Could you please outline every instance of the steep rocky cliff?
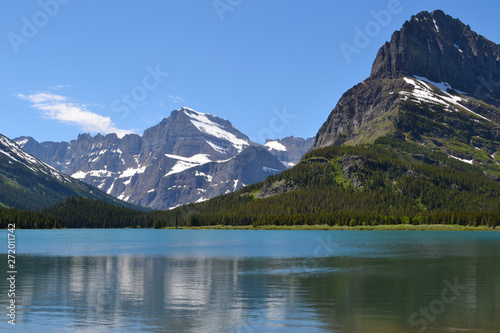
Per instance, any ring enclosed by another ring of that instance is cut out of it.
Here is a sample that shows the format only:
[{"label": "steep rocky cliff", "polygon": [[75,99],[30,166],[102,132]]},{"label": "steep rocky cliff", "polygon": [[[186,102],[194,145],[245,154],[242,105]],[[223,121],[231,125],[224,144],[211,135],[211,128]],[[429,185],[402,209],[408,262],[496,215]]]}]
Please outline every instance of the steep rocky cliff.
[{"label": "steep rocky cliff", "polygon": [[430,13],[422,12],[406,22],[401,30],[394,33],[390,41],[380,49],[374,62],[370,77],[345,93],[318,132],[312,149],[336,145],[356,145],[373,143],[378,137],[391,136],[415,142],[443,152],[468,163],[485,165],[492,177],[500,177],[495,156],[499,152],[500,130],[500,46],[472,31],[470,27],[440,11]]},{"label": "steep rocky cliff", "polygon": [[470,26],[466,25],[459,20],[447,15],[438,9],[432,13],[424,12],[420,13],[404,24],[402,29],[394,33],[390,41],[385,44],[379,51],[373,65],[371,76],[378,76],[395,78],[410,75],[425,77],[434,82],[446,82],[455,89],[476,97],[496,106],[500,106],[500,46],[471,30]]}]

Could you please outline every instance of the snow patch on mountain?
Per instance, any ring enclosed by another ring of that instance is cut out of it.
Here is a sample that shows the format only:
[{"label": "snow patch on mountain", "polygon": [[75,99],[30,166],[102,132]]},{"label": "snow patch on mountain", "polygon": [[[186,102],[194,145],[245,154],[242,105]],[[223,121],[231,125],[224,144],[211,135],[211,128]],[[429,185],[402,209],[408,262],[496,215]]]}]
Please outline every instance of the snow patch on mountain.
[{"label": "snow patch on mountain", "polygon": [[265,145],[268,149],[269,150],[283,151],[287,151],[287,148],[281,143],[277,141],[268,141]]},{"label": "snow patch on mountain", "polygon": [[126,178],[131,177],[137,174],[141,174],[144,173],[147,167],[145,166],[141,167],[135,168],[129,168],[122,172],[119,178]]},{"label": "snow patch on mountain", "polygon": [[17,144],[22,148],[29,140],[30,139],[26,138],[24,139],[16,142],[16,144]]},{"label": "snow patch on mountain", "polygon": [[213,118],[216,117],[205,113],[201,113],[191,109],[183,108],[184,113],[189,117],[192,124],[200,131],[207,134],[215,137],[221,139],[231,142],[234,147],[240,152],[242,151],[244,147],[249,145],[248,140],[238,138],[233,134],[228,131],[221,125],[209,119],[209,116]]},{"label": "snow patch on mountain", "polygon": [[[449,90],[453,90],[459,93],[466,94],[454,89],[446,82],[437,83],[423,77],[415,76],[415,79],[404,77],[405,82],[414,86],[413,92],[403,91],[399,93],[407,98],[413,99],[421,103],[430,103],[444,106],[446,111],[451,112],[458,111],[450,106],[458,107],[471,113],[478,117],[491,122],[491,120],[473,111],[459,103],[465,100],[461,97],[448,93]],[[443,94],[437,94],[430,85],[434,86],[440,90]]]},{"label": "snow patch on mountain", "polygon": [[454,47],[461,53],[463,53],[463,49],[462,51],[461,48],[456,44],[454,44]]},{"label": "snow patch on mountain", "polygon": [[469,160],[460,158],[452,155],[449,155],[450,158],[453,158],[465,163],[467,163],[471,165],[473,165],[473,160]]},{"label": "snow patch on mountain", "polygon": [[[23,165],[32,171],[36,173],[41,172],[47,175],[56,177],[59,180],[66,182],[71,182],[71,180],[67,177],[51,166],[41,161],[29,154],[25,152],[14,142],[0,134],[0,153],[1,153],[9,157],[10,159]],[[2,145],[7,148],[3,150]]]},{"label": "snow patch on mountain", "polygon": [[458,90],[454,89],[449,83],[445,82],[438,83],[430,80],[424,77],[414,75],[416,76],[414,76],[417,80],[425,82],[434,86],[441,90],[445,93],[448,93],[449,90],[455,91],[463,95],[466,95],[466,93]]},{"label": "snow patch on mountain", "polygon": [[433,19],[433,22],[437,33],[439,33],[439,28],[435,19]]},{"label": "snow patch on mountain", "polygon": [[114,175],[114,173],[107,170],[93,170],[89,172],[90,176],[95,177],[103,178],[103,177],[107,178],[108,177],[113,177]]},{"label": "snow patch on mountain", "polygon": [[213,177],[210,175],[208,175],[202,172],[196,171],[195,174],[196,177],[202,177],[206,178],[207,182],[212,182]]},{"label": "snow patch on mountain", "polygon": [[263,168],[262,166],[262,170],[265,172],[279,174],[277,173],[281,173],[281,170],[276,169],[264,166]]},{"label": "snow patch on mountain", "polygon": [[226,154],[227,156],[227,150],[215,144],[208,140],[206,140],[206,143],[209,144],[212,148],[213,149],[218,152],[222,154]]},{"label": "snow patch on mountain", "polygon": [[130,201],[130,196],[125,197],[125,195],[123,192],[119,197],[118,195],[118,199],[122,200],[123,201],[128,202],[129,199]]},{"label": "snow patch on mountain", "polygon": [[86,177],[87,173],[88,172],[79,171],[75,173],[70,176],[75,179],[82,180]]},{"label": "snow patch on mountain", "polygon": [[176,164],[172,168],[164,177],[174,174],[179,173],[185,170],[207,163],[212,162],[208,154],[197,154],[191,157],[184,157],[176,155],[166,154],[164,155],[170,158],[178,160]]}]

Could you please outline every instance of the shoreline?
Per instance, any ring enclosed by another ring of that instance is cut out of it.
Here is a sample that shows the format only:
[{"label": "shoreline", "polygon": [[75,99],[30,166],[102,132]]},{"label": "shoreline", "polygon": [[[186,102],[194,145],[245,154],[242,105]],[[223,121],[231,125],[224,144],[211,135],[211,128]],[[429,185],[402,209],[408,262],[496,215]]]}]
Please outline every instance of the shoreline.
[{"label": "shoreline", "polygon": [[339,231],[474,231],[491,232],[500,231],[500,228],[493,228],[485,226],[478,226],[446,225],[442,224],[428,225],[416,225],[401,224],[397,225],[358,226],[351,227],[349,226],[309,225],[281,226],[269,225],[253,227],[252,225],[246,226],[218,225],[189,227],[187,226],[177,227],[165,227],[157,229],[153,228],[132,228],[128,227],[122,228],[70,228],[24,229],[15,229],[18,230],[102,230],[188,230],[272,230],[295,231],[318,231],[322,230]]},{"label": "shoreline", "polygon": [[485,226],[479,226],[445,225],[441,224],[431,225],[416,225],[400,224],[398,225],[388,225],[366,226],[356,226],[352,227],[348,226],[310,225],[281,226],[269,225],[253,227],[252,225],[247,226],[218,225],[194,227],[169,227],[158,229],[161,230],[170,230],[174,229],[183,230],[287,230],[291,231],[310,230],[312,231],[317,230],[362,231],[500,231],[500,228],[493,228]]}]

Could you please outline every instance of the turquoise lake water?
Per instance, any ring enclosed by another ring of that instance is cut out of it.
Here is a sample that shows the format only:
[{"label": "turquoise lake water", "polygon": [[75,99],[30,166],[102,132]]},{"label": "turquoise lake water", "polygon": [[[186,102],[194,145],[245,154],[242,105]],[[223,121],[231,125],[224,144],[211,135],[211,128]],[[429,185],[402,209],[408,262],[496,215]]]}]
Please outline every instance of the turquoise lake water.
[{"label": "turquoise lake water", "polygon": [[0,231],[4,246],[0,267],[2,272],[0,305],[3,310],[0,331],[27,332],[361,332],[500,332],[500,232],[488,232],[325,231],[143,230],[128,229],[122,230],[16,230],[16,327],[8,324],[7,238],[7,230]]}]

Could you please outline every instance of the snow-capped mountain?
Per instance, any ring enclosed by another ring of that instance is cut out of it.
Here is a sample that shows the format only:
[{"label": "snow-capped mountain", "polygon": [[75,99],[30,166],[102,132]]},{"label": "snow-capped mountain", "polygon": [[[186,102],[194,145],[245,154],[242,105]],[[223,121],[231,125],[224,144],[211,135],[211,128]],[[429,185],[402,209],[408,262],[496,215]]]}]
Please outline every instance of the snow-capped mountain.
[{"label": "snow-capped mountain", "polygon": [[299,138],[292,136],[281,139],[271,140],[270,139],[266,140],[265,146],[271,154],[275,156],[286,166],[290,168],[297,164],[301,159],[304,154],[312,147],[315,138],[313,137],[307,139]]},{"label": "snow-capped mountain", "polygon": [[161,147],[162,152],[183,157],[191,157],[200,153],[207,155],[206,157],[212,161],[224,159],[237,155],[245,148],[251,145],[255,145],[243,134],[234,127],[228,120],[206,113],[201,113],[189,108],[184,107],[172,112],[169,118],[164,119],[160,124],[146,130],[142,136],[143,149],[150,151],[154,151]]},{"label": "snow-capped mountain", "polygon": [[120,204],[117,200],[92,187],[62,173],[46,163],[25,152],[15,143],[6,137],[0,134],[0,208],[9,207],[23,209],[35,209],[50,205],[71,196],[82,196]]},{"label": "snow-capped mountain", "polygon": [[420,144],[433,150],[440,151],[463,162],[483,167],[485,174],[494,179],[500,180],[497,156],[500,148],[500,46],[473,31],[470,27],[438,10],[431,13],[423,11],[405,23],[379,51],[372,67],[371,76],[345,93],[317,134],[313,150],[334,145],[348,145],[371,144],[386,136],[391,136]]},{"label": "snow-capped mountain", "polygon": [[[119,199],[132,203],[157,209],[166,209],[187,203],[205,200],[235,190],[255,182],[262,181],[269,175],[281,172],[285,167],[273,156],[235,128],[228,120],[184,107],[174,111],[157,125],[144,131],[142,136],[134,134],[127,135],[120,139],[115,134],[91,136],[87,134],[80,135],[76,141],[58,143],[50,142],[39,143],[29,137],[20,137],[15,140],[23,149],[65,173],[94,186]],[[252,170],[247,169],[251,164]]]},{"label": "snow-capped mountain", "polygon": [[6,137],[0,134],[0,154],[8,158],[7,163],[12,165],[16,163],[43,177],[54,177],[60,181],[68,183],[76,183],[75,179],[63,174],[51,166],[46,163],[41,161],[22,150],[17,144]]},{"label": "snow-capped mountain", "polygon": [[[230,216],[234,225],[266,225],[292,223],[336,223],[342,225],[392,224],[396,223],[425,224],[437,223],[496,226],[500,205],[500,94],[500,46],[472,31],[470,27],[440,11],[421,12],[405,23],[379,51],[373,65],[370,77],[345,92],[316,135],[315,142],[305,159],[293,168],[239,193],[256,199],[236,202],[232,197],[225,197],[193,207],[197,214],[197,225],[206,225]],[[278,140],[266,142],[266,147],[271,151],[287,152],[287,146]],[[189,218],[191,211],[178,210],[171,225],[179,218]]]}]

